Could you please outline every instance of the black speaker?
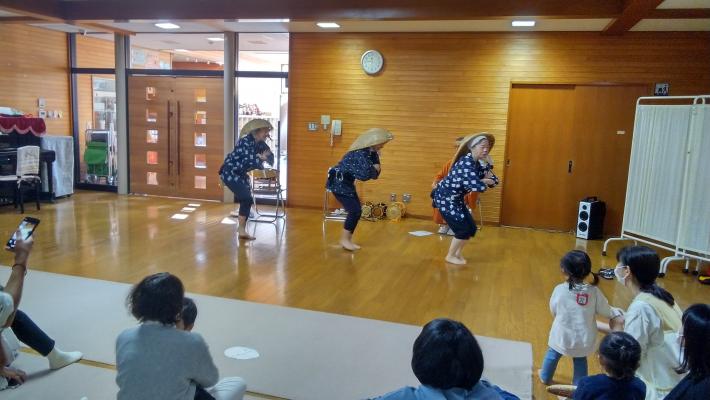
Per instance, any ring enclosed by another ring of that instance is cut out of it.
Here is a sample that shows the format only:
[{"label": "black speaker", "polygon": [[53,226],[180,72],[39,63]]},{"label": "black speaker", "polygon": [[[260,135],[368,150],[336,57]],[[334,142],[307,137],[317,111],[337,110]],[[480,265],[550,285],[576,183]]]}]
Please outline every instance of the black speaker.
[{"label": "black speaker", "polygon": [[603,224],[606,211],[606,206],[604,202],[600,201],[595,197],[588,197],[579,202],[577,227],[576,232],[576,237],[584,239],[599,239],[603,237]]}]

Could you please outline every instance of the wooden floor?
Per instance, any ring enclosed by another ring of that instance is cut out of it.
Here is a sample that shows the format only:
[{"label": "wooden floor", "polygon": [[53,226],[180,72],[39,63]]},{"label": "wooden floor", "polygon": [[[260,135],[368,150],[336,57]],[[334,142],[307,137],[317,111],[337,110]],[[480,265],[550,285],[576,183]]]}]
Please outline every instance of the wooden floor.
[{"label": "wooden floor", "polygon": [[[461,320],[476,334],[532,342],[537,370],[546,348],[548,331],[551,323],[548,302],[553,287],[562,281],[558,261],[563,254],[578,244],[572,235],[511,228],[485,227],[463,251],[470,263],[465,268],[448,265],[442,262],[450,239],[437,236],[415,237],[406,233],[415,230],[435,230],[431,221],[409,219],[399,222],[360,222],[355,239],[364,249],[355,253],[345,252],[335,244],[342,228],[342,222],[323,222],[319,210],[290,209],[285,225],[255,224],[257,241],[242,244],[235,240],[236,225],[221,224],[232,205],[205,202],[185,220],[170,219],[191,201],[118,195],[107,193],[81,192],[68,199],[44,205],[40,212],[28,207],[28,215],[39,217],[42,221],[36,233],[36,245],[30,263],[32,269],[135,284],[144,275],[168,270],[181,278],[190,292],[417,325],[438,317],[446,317]],[[681,274],[679,264],[674,264],[662,284],[674,294],[682,308],[697,302],[710,302],[710,286],[699,285],[692,276]],[[615,281],[603,281],[600,286],[612,304],[625,308],[631,299]],[[610,248],[609,257],[600,257],[601,241],[581,242],[586,244],[595,268],[614,265],[614,253],[620,245]],[[0,208],[0,222],[4,236],[9,236],[21,218],[11,207]],[[571,363],[563,358],[556,377],[559,382],[571,381]],[[543,387],[534,378],[536,399],[546,398]],[[590,372],[598,372],[595,357],[590,357]],[[12,258],[7,254],[2,262],[9,264]]]}]

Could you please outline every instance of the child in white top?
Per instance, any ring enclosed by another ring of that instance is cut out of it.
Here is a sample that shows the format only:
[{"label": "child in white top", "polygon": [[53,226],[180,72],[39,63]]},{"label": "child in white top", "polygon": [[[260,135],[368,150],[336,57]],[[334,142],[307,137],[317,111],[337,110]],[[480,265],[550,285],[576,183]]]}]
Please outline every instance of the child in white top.
[{"label": "child in white top", "polygon": [[[612,309],[602,292],[597,288],[598,278],[591,270],[591,260],[585,252],[578,250],[567,252],[560,262],[561,271],[567,278],[565,282],[555,287],[550,300],[550,309],[554,317],[548,340],[549,349],[543,361],[542,368],[539,372],[539,377],[544,384],[550,384],[554,375],[559,360],[563,355],[572,357],[574,367],[573,384],[577,384],[579,380],[587,375],[587,356],[594,351],[597,333],[596,314],[611,319],[621,315],[621,310]],[[591,274],[594,280],[591,284],[583,282]]]}]

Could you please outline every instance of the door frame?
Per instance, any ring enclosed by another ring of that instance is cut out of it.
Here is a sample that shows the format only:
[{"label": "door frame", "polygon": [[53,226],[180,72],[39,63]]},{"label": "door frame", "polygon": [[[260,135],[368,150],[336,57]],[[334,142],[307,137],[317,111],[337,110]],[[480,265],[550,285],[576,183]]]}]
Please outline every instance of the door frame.
[{"label": "door frame", "polygon": [[[618,87],[646,87],[653,90],[654,84],[646,82],[617,82],[595,81],[578,81],[552,80],[548,81],[542,80],[511,80],[509,85],[508,94],[508,107],[506,120],[504,157],[503,162],[503,168],[506,168],[506,164],[508,159],[509,145],[512,136],[510,132],[511,112],[510,108],[511,104],[510,100],[512,91],[515,86],[543,86],[547,87],[562,86],[595,86]],[[505,203],[506,178],[504,173],[503,179],[500,210],[500,217],[501,221],[506,210]]]}]

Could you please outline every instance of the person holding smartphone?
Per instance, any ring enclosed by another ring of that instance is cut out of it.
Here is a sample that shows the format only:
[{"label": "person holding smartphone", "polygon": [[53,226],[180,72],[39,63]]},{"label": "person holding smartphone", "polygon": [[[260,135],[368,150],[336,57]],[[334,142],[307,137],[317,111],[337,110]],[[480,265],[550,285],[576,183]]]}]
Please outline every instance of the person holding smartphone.
[{"label": "person holding smartphone", "polygon": [[28,315],[18,309],[22,296],[28,261],[33,245],[33,239],[30,232],[26,237],[22,225],[8,242],[8,250],[14,253],[14,260],[10,277],[5,285],[0,287],[0,390],[24,383],[28,376],[24,371],[11,367],[12,363],[17,356],[17,346],[13,346],[14,338],[5,331],[9,327],[19,340],[48,359],[50,369],[59,369],[80,360],[84,355],[80,352],[65,352],[57,348],[54,341],[33,322]]}]

